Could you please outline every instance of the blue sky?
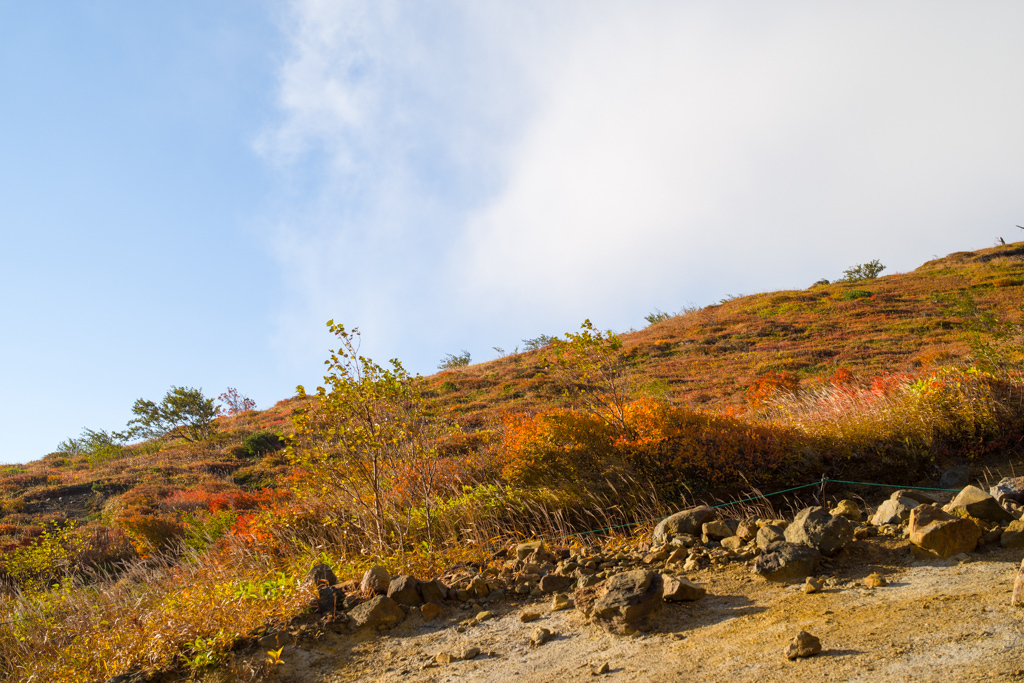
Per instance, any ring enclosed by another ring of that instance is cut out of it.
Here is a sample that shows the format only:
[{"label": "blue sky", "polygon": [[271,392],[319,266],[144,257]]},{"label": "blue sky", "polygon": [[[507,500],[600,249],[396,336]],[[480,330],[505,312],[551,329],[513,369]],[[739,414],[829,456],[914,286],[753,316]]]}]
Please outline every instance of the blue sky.
[{"label": "blue sky", "polygon": [[529,337],[573,330],[585,317],[618,331],[640,326],[649,311],[713,302],[729,294],[801,287],[876,257],[898,272],[941,254],[1024,237],[1013,224],[1024,224],[1024,45],[1017,34],[1024,17],[1021,3],[585,2],[18,2],[0,0],[0,433],[0,461],[22,462],[40,457],[83,427],[121,429],[136,397],[159,399],[172,384],[201,387],[212,396],[233,385],[265,407],[318,380],[331,340],[323,324],[330,318],[361,327],[371,356],[400,358],[414,371],[430,373],[443,355],[466,349],[483,361]]}]

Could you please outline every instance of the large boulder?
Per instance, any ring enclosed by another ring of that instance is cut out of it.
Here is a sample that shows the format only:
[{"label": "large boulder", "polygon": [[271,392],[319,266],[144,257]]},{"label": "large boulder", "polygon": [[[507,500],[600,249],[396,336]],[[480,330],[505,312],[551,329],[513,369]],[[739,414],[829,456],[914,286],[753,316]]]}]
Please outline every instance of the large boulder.
[{"label": "large boulder", "polygon": [[385,568],[378,565],[371,568],[366,571],[359,586],[362,591],[379,595],[386,595],[391,581],[391,575]]},{"label": "large boulder", "polygon": [[815,572],[823,558],[821,553],[808,545],[786,542],[781,542],[769,546],[768,550],[757,558],[754,565],[754,572],[768,580],[778,582],[789,582],[795,580],[801,580]]},{"label": "large boulder", "polygon": [[1014,477],[1012,478],[1004,478],[995,485],[990,488],[989,493],[1001,504],[1008,502],[1013,502],[1019,504],[1024,504],[1024,477]]},{"label": "large boulder", "polygon": [[604,593],[595,601],[590,615],[607,627],[626,626],[634,626],[656,611],[662,605],[663,581],[661,575],[645,569],[638,569],[614,575],[606,581]]},{"label": "large boulder", "polygon": [[946,559],[954,555],[974,551],[983,532],[972,520],[950,515],[934,505],[921,505],[912,510],[909,519],[909,539],[912,544],[912,551],[917,557]]},{"label": "large boulder", "polygon": [[734,530],[724,520],[714,520],[706,522],[702,525],[702,533],[703,537],[713,540],[719,540],[730,537],[734,535]]},{"label": "large boulder", "polygon": [[403,575],[392,579],[389,585],[387,596],[399,604],[409,606],[419,606],[423,604],[423,599],[418,589],[420,583],[416,578],[407,575]]},{"label": "large boulder", "polygon": [[871,519],[871,524],[878,526],[890,524],[899,524],[909,519],[910,511],[922,503],[920,503],[914,499],[903,497],[887,499],[880,505]]},{"label": "large boulder", "polygon": [[317,598],[312,602],[311,606],[314,611],[324,614],[332,614],[340,610],[344,609],[344,603],[346,596],[342,587],[322,584],[317,589]]},{"label": "large boulder", "polygon": [[1004,522],[1011,521],[1015,518],[1008,511],[1001,507],[997,500],[980,488],[973,486],[966,486],[949,504],[948,509],[951,513],[961,516],[969,516],[979,519],[994,522]]},{"label": "large boulder", "polygon": [[397,602],[386,596],[380,595],[375,596],[353,608],[349,614],[352,624],[356,627],[378,628],[383,627],[393,627],[402,621],[405,617],[405,613]]},{"label": "large boulder", "polygon": [[815,506],[803,509],[796,516],[793,521],[785,530],[785,538],[788,543],[802,544],[811,547],[828,556],[834,555],[853,539],[855,524],[843,516],[831,516],[824,508]]},{"label": "large boulder", "polygon": [[653,534],[653,541],[655,545],[668,543],[673,536],[685,534],[697,536],[701,534],[703,523],[709,519],[714,513],[713,509],[707,506],[700,506],[676,513],[662,520],[655,528]]}]

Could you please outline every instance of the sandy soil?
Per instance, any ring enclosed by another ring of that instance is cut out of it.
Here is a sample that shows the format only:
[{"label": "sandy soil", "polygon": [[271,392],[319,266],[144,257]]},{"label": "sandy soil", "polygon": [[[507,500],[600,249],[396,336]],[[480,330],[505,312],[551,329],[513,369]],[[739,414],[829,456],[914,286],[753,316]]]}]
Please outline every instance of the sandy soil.
[{"label": "sandy soil", "polygon": [[[1024,630],[1020,624],[1024,613],[1008,606],[1022,551],[999,550],[976,554],[969,563],[914,561],[904,541],[877,538],[853,543],[824,571],[834,585],[819,594],[804,594],[798,587],[771,584],[754,575],[742,564],[690,573],[688,578],[704,584],[710,595],[697,603],[666,604],[650,631],[627,637],[608,634],[575,610],[549,612],[547,602],[519,602],[486,607],[499,616],[457,632],[456,625],[485,608],[448,608],[439,623],[425,624],[416,611],[401,625],[386,633],[328,633],[322,640],[287,648],[274,678],[282,683],[501,681],[575,681],[605,679],[621,681],[923,681],[1024,680]],[[821,638],[822,654],[791,662],[782,653],[791,638],[802,628]],[[484,652],[472,660],[433,665],[433,657],[442,651],[456,654],[471,646]],[[551,629],[557,636],[539,648],[526,646],[536,627]],[[875,570],[888,577],[889,587],[866,589],[860,580]],[[519,613],[539,610],[544,616],[534,623],[520,623]],[[593,677],[591,667],[607,661],[610,672]]]}]

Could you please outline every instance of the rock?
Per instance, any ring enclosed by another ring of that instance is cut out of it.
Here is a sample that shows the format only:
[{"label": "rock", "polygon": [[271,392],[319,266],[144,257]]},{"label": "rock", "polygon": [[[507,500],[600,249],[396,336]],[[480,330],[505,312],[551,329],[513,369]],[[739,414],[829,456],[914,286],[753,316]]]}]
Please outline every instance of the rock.
[{"label": "rock", "polygon": [[470,648],[463,649],[460,653],[460,659],[465,660],[471,660],[478,656],[481,652],[480,648],[476,647],[468,647]]},{"label": "rock", "polygon": [[853,539],[855,525],[845,517],[829,515],[822,507],[809,507],[800,511],[785,531],[786,542],[806,545],[815,549],[824,555],[829,556],[834,555]]},{"label": "rock", "polygon": [[592,616],[600,620],[618,625],[632,625],[656,611],[662,604],[663,581],[660,575],[644,569],[638,569],[614,575],[606,581],[604,594],[597,599],[591,611]]},{"label": "rock", "polygon": [[523,560],[533,553],[545,548],[543,540],[536,540],[518,544],[515,551],[516,559],[519,560]]},{"label": "rock", "polygon": [[663,576],[663,583],[662,596],[665,601],[671,602],[694,601],[706,596],[706,589],[698,584],[692,582],[685,578],[678,578],[667,576]]},{"label": "rock", "polygon": [[701,567],[698,559],[694,556],[690,556],[685,562],[683,566],[683,571],[691,572],[699,570]]},{"label": "rock", "polygon": [[768,551],[756,558],[753,571],[768,580],[779,582],[787,582],[805,577],[813,573],[818,567],[822,559],[822,554],[815,549],[805,545],[786,542],[775,543]]},{"label": "rock", "polygon": [[571,608],[573,604],[572,600],[566,595],[562,593],[557,593],[552,597],[551,611],[559,611]]},{"label": "rock", "polygon": [[375,566],[365,572],[360,585],[361,591],[372,593],[376,595],[386,595],[391,581],[391,575],[386,569],[380,566]]},{"label": "rock", "polygon": [[949,506],[951,513],[963,516],[969,516],[988,521],[999,522],[1013,521],[1014,517],[1010,513],[1000,506],[996,499],[978,487],[972,486],[967,486],[950,502]]},{"label": "rock", "polygon": [[909,519],[910,511],[914,508],[921,504],[915,500],[908,498],[890,498],[883,502],[879,507],[871,519],[871,525],[880,526],[887,524],[898,524]]},{"label": "rock", "polygon": [[666,560],[674,550],[670,545],[664,545],[643,556],[642,561],[645,564],[652,564]]},{"label": "rock", "polygon": [[479,598],[484,598],[488,596],[490,592],[490,588],[487,582],[479,574],[471,580],[467,590],[473,596]]},{"label": "rock", "polygon": [[591,675],[600,675],[608,673],[610,670],[610,666],[608,662],[604,662],[598,665],[591,665]]},{"label": "rock", "polygon": [[333,586],[339,583],[331,567],[324,563],[318,563],[311,568],[307,575],[306,580],[312,583],[315,587],[326,586]]},{"label": "rock", "polygon": [[742,520],[737,526],[735,534],[746,542],[748,542],[755,539],[759,530],[759,528],[755,521],[751,520]]},{"label": "rock", "polygon": [[678,563],[685,562],[690,554],[688,549],[684,547],[674,549],[672,552],[666,559],[666,563]]},{"label": "rock", "polygon": [[568,589],[574,582],[573,576],[561,576],[550,574],[541,578],[539,585],[540,590],[545,593],[562,592]]},{"label": "rock", "polygon": [[832,516],[842,516],[848,519],[852,522],[859,523],[862,521],[862,514],[859,508],[855,502],[849,499],[845,499],[838,502],[835,507],[829,511]]},{"label": "rock", "polygon": [[730,536],[721,540],[722,547],[734,551],[739,550],[744,544],[744,540],[738,536]]},{"label": "rock", "polygon": [[349,614],[355,627],[377,628],[382,626],[391,627],[401,622],[405,617],[405,613],[395,601],[388,597],[381,595],[377,595],[357,606]]},{"label": "rock", "polygon": [[1015,581],[1013,591],[1011,598],[1011,607],[1019,607],[1024,606],[1024,560],[1022,560],[1021,565],[1018,571]]},{"label": "rock", "polygon": [[1000,545],[1004,548],[1020,548],[1024,547],[1024,521],[1020,520],[1013,520],[1000,535]]},{"label": "rock", "polygon": [[799,658],[808,657],[820,653],[822,648],[818,638],[805,631],[801,631],[791,642],[785,650],[785,654],[788,659],[793,660]]},{"label": "rock", "polygon": [[544,644],[550,640],[552,636],[551,631],[545,628],[537,628],[533,632],[529,641],[529,647],[538,647]]},{"label": "rock", "polygon": [[733,530],[722,520],[713,520],[702,525],[702,535],[713,540],[720,540],[728,537],[734,535]]},{"label": "rock", "polygon": [[538,612],[527,611],[520,614],[520,621],[523,623],[527,623],[538,620],[541,616]]},{"label": "rock", "polygon": [[474,617],[478,622],[482,622],[493,618],[497,615],[490,611],[481,611]]},{"label": "rock", "polygon": [[915,501],[919,504],[934,504],[938,502],[934,497],[922,491],[913,489],[900,489],[890,495],[890,499],[908,498],[909,499]]},{"label": "rock", "polygon": [[439,580],[435,580],[426,582],[420,582],[417,588],[423,603],[442,603],[447,599],[449,588]]},{"label": "rock", "polygon": [[[493,588],[488,594],[485,598],[481,598],[482,601],[489,602],[497,602],[503,600],[505,596],[504,592],[499,588]],[[569,583],[572,583],[571,579]]]},{"label": "rock", "polygon": [[962,552],[972,552],[983,532],[973,521],[950,515],[934,505],[921,505],[911,511],[909,522],[909,537],[914,554],[919,557],[945,559]]},{"label": "rock", "polygon": [[864,580],[864,585],[871,588],[885,587],[889,584],[886,579],[881,574],[874,572],[867,576]]},{"label": "rock", "polygon": [[389,597],[400,605],[413,606],[418,606],[424,603],[418,588],[420,582],[416,578],[407,575],[403,575],[393,578],[389,585],[387,593]]},{"label": "rock", "polygon": [[715,513],[709,506],[700,506],[673,514],[658,523],[654,530],[652,538],[655,544],[663,544],[668,542],[672,536],[684,534],[695,535],[699,533],[704,522]]},{"label": "rock", "polygon": [[339,610],[344,609],[344,603],[346,596],[344,590],[337,586],[323,584],[317,589],[318,595],[312,606],[315,611],[324,614],[332,614]]},{"label": "rock", "polygon": [[433,602],[427,602],[421,606],[421,613],[425,622],[433,621],[436,617],[440,615],[443,609],[440,604]]},{"label": "rock", "polygon": [[970,472],[967,466],[961,465],[949,469],[943,472],[940,478],[939,486],[944,489],[961,489],[969,484],[970,478]]},{"label": "rock", "polygon": [[802,589],[805,594],[819,593],[823,588],[825,583],[813,577],[808,576]]},{"label": "rock", "polygon": [[458,660],[459,658],[457,655],[449,653],[443,652],[438,654],[434,657],[434,661],[439,664],[447,664]]},{"label": "rock", "polygon": [[1013,502],[1019,504],[1024,504],[1024,477],[1014,477],[1012,478],[1003,478],[994,486],[990,488],[989,492],[1001,505],[1007,502]]},{"label": "rock", "polygon": [[758,531],[756,537],[756,546],[762,550],[766,549],[772,544],[785,541],[785,533],[783,528],[775,525],[764,525]]}]

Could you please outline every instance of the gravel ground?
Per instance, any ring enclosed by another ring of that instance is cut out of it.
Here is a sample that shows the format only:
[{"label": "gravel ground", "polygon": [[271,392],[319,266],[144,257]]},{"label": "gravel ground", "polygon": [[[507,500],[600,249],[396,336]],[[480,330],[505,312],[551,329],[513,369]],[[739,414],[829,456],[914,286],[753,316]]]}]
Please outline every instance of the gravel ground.
[{"label": "gravel ground", "polygon": [[[829,566],[833,586],[817,594],[805,594],[796,586],[779,586],[756,577],[742,564],[687,574],[708,589],[709,595],[696,603],[666,604],[648,632],[628,637],[610,635],[575,610],[549,612],[547,602],[513,603],[487,607],[498,616],[458,632],[454,626],[477,612],[450,606],[436,623],[424,624],[417,612],[387,633],[328,633],[323,640],[285,649],[273,680],[285,683],[500,681],[576,681],[605,679],[619,681],[913,681],[1024,680],[1021,612],[1008,606],[1022,552],[1016,549],[976,554],[969,563],[914,561],[904,541],[872,539],[853,543]],[[823,651],[814,657],[790,662],[782,653],[791,638],[802,628],[821,638]],[[483,652],[473,659],[435,665],[433,657],[442,652],[456,654],[472,646]],[[543,646],[531,648],[526,644],[537,627],[549,628],[556,636]],[[883,588],[865,588],[860,580],[872,572],[881,572],[891,583]],[[522,624],[518,615],[525,611],[542,612],[541,620]],[[594,676],[591,668],[607,662],[609,672]]]}]

